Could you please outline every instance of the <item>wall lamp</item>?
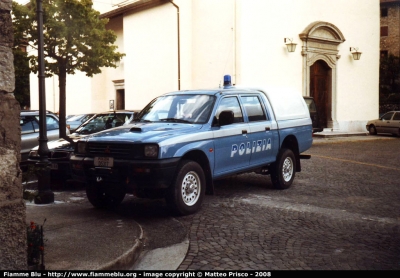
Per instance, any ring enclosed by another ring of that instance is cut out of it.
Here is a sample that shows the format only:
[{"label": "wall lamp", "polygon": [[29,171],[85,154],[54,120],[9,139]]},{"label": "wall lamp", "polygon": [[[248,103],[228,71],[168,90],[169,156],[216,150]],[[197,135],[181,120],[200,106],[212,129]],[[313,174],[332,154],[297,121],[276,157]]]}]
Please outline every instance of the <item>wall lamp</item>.
[{"label": "wall lamp", "polygon": [[[294,52],[297,44],[292,42],[292,39],[286,38],[284,38],[284,42],[285,42],[289,53],[290,52]],[[288,41],[290,42],[287,42]]]},{"label": "wall lamp", "polygon": [[354,61],[355,60],[359,60],[361,56],[362,52],[360,52],[359,53],[358,48],[350,47],[350,52],[352,53]]}]

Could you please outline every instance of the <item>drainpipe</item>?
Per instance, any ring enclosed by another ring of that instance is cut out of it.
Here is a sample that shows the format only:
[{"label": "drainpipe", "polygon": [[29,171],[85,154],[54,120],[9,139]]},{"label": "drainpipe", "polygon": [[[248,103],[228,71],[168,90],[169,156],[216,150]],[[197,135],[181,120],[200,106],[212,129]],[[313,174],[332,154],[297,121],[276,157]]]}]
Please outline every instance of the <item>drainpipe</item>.
[{"label": "drainpipe", "polygon": [[168,1],[177,9],[177,27],[178,49],[178,90],[180,90],[180,22],[179,7],[171,0]]}]

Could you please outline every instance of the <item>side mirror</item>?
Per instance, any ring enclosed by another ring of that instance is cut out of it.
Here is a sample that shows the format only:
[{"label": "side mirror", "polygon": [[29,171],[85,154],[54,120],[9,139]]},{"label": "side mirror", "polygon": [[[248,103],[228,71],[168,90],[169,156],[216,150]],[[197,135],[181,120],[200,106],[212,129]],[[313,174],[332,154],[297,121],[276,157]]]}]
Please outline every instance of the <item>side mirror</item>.
[{"label": "side mirror", "polygon": [[233,123],[234,121],[234,115],[233,111],[229,110],[225,110],[221,112],[219,116],[219,124],[220,126],[229,125]]}]

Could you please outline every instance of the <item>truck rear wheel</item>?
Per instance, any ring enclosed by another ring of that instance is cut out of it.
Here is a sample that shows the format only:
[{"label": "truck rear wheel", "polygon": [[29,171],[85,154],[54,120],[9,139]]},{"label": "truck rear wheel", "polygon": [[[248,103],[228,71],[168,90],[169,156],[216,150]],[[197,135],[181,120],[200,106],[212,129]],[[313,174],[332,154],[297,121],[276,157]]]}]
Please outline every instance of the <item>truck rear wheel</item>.
[{"label": "truck rear wheel", "polygon": [[167,202],[173,211],[179,215],[186,215],[194,213],[198,211],[204,198],[206,186],[205,177],[202,167],[197,163],[193,161],[185,160],[178,165],[176,177],[170,188],[166,198]]},{"label": "truck rear wheel", "polygon": [[296,162],[294,154],[292,150],[283,148],[280,151],[278,155],[277,160],[272,166],[270,175],[274,188],[279,189],[286,189],[290,187],[294,179],[296,170]]},{"label": "truck rear wheel", "polygon": [[86,194],[89,201],[94,207],[99,208],[114,208],[118,206],[123,200],[126,194],[125,189],[121,186],[117,186],[108,184],[93,182],[89,182],[86,187]]}]

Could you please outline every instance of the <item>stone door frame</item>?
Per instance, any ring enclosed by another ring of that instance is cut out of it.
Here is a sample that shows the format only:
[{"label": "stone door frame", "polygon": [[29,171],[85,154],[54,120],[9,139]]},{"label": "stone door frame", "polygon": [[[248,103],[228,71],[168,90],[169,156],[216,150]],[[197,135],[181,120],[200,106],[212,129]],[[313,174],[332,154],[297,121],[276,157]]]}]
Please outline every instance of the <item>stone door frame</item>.
[{"label": "stone door frame", "polygon": [[303,43],[301,53],[303,57],[303,96],[310,96],[310,68],[317,60],[324,60],[331,70],[331,81],[328,89],[328,93],[331,98],[331,119],[328,123],[328,128],[337,130],[338,126],[336,114],[337,110],[337,93],[336,89],[337,67],[337,62],[340,57],[338,47],[339,44],[343,43],[345,39],[341,31],[334,25],[328,22],[319,21],[309,24],[299,36]]}]

